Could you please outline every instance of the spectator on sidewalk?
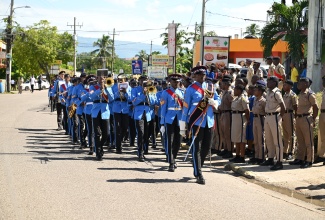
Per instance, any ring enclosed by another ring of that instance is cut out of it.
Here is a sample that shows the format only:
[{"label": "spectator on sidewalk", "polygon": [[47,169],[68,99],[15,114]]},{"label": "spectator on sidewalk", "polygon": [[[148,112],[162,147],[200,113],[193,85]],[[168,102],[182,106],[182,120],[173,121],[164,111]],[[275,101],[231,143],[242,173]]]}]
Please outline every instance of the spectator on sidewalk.
[{"label": "spectator on sidewalk", "polygon": [[319,133],[318,137],[319,139],[318,144],[318,148],[317,152],[318,158],[314,161],[317,162],[323,162],[324,166],[325,164],[325,76],[323,76],[322,79],[323,88],[322,95],[322,100],[320,113],[319,120]]},{"label": "spectator on sidewalk", "polygon": [[35,92],[34,91],[35,79],[33,74],[30,79],[31,93]]},{"label": "spectator on sidewalk", "polygon": [[11,79],[11,90],[15,90],[15,80],[13,79]]},{"label": "spectator on sidewalk", "polygon": [[39,75],[38,79],[38,83],[39,91],[43,90],[42,89],[42,75]]},{"label": "spectator on sidewalk", "polygon": [[23,81],[24,83],[23,77],[20,77],[17,82],[18,90],[18,94],[22,94],[22,87]]}]

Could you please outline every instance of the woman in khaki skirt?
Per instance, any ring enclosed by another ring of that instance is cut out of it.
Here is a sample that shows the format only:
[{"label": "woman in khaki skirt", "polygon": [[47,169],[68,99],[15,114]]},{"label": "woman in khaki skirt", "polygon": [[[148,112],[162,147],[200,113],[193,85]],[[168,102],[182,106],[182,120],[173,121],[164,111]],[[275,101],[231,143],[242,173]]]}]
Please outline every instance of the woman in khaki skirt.
[{"label": "woman in khaki skirt", "polygon": [[233,101],[231,106],[232,110],[232,116],[231,139],[234,144],[235,142],[236,148],[236,157],[228,161],[238,163],[245,163],[245,156],[246,134],[246,127],[249,122],[249,102],[247,98],[243,93],[245,89],[246,88],[242,85],[237,85],[234,90],[234,94],[236,97]]}]

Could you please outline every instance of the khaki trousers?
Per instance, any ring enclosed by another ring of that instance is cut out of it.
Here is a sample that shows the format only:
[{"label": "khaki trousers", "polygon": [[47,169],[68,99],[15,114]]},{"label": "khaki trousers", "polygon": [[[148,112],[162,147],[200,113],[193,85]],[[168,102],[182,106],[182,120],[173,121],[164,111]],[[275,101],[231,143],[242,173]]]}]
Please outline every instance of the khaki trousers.
[{"label": "khaki trousers", "polygon": [[255,154],[255,158],[260,159],[265,159],[265,140],[264,129],[265,117],[263,116],[257,116],[259,117],[254,117],[253,126],[254,144]]},{"label": "khaki trousers", "polygon": [[308,116],[304,117],[301,117],[296,119],[296,131],[298,147],[297,148],[297,159],[305,161],[305,158],[307,154],[307,158],[306,161],[309,162],[313,162],[314,158],[314,145],[313,141],[314,137],[313,130],[313,120],[312,116]]},{"label": "khaki trousers", "polygon": [[211,149],[212,147],[212,149],[221,150],[222,146],[222,143],[220,133],[220,126],[221,128],[220,121],[220,114],[216,114],[215,112],[214,116],[215,114],[215,124],[213,132],[213,137]]},{"label": "khaki trousers", "polygon": [[318,141],[318,147],[317,154],[320,158],[321,157],[325,158],[325,113],[321,113],[319,117],[319,124]]},{"label": "khaki trousers", "polygon": [[282,162],[283,158],[283,150],[282,129],[282,119],[279,113],[276,115],[272,115],[266,116],[265,121],[265,128],[264,126],[265,132],[265,140],[268,153],[268,159],[272,159],[276,156],[277,161]]},{"label": "khaki trousers", "polygon": [[231,134],[231,112],[225,112],[221,114],[220,121],[221,128],[220,129],[220,135],[222,139],[222,143],[224,148],[224,150],[232,151]]},{"label": "khaki trousers", "polygon": [[295,123],[294,114],[292,113],[285,113],[282,119],[283,135],[284,149],[284,153],[293,153],[294,151],[294,144],[295,136],[294,138],[295,130]]}]

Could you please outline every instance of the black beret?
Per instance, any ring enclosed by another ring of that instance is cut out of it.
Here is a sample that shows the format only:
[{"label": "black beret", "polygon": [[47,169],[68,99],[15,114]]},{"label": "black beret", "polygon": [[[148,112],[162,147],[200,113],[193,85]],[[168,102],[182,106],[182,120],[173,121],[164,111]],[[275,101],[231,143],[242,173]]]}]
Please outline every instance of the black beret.
[{"label": "black beret", "polygon": [[287,84],[293,86],[294,84],[292,80],[288,79],[284,82]]},{"label": "black beret", "polygon": [[180,81],[180,80],[182,76],[183,75],[177,74],[172,74],[170,75],[169,76],[170,81],[171,80]]},{"label": "black beret", "polygon": [[271,59],[275,60],[280,60],[280,57],[276,56]]},{"label": "black beret", "polygon": [[238,90],[244,91],[245,89],[245,87],[244,86],[240,84],[240,85],[235,86],[235,89],[240,89]]},{"label": "black beret", "polygon": [[299,83],[300,81],[303,82],[308,82],[309,84],[309,79],[307,77],[303,77],[299,79]]},{"label": "black beret", "polygon": [[273,58],[274,57],[270,56],[265,59],[267,60],[273,60]]},{"label": "black beret", "polygon": [[85,73],[81,73],[80,77],[86,77],[88,75]]}]

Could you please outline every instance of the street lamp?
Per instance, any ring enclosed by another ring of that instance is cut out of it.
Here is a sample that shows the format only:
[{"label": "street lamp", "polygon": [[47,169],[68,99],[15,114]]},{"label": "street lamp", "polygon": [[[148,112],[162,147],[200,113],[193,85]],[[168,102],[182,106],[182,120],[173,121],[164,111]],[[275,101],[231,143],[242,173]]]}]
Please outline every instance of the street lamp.
[{"label": "street lamp", "polygon": [[10,15],[8,16],[7,35],[7,45],[6,49],[7,53],[6,57],[7,59],[6,78],[7,88],[7,92],[10,92],[11,77],[11,73],[12,55],[12,43],[13,39],[12,30],[12,17],[15,9],[24,8],[32,8],[29,6],[22,6],[14,8],[13,7],[14,0],[11,0],[11,6]]}]

